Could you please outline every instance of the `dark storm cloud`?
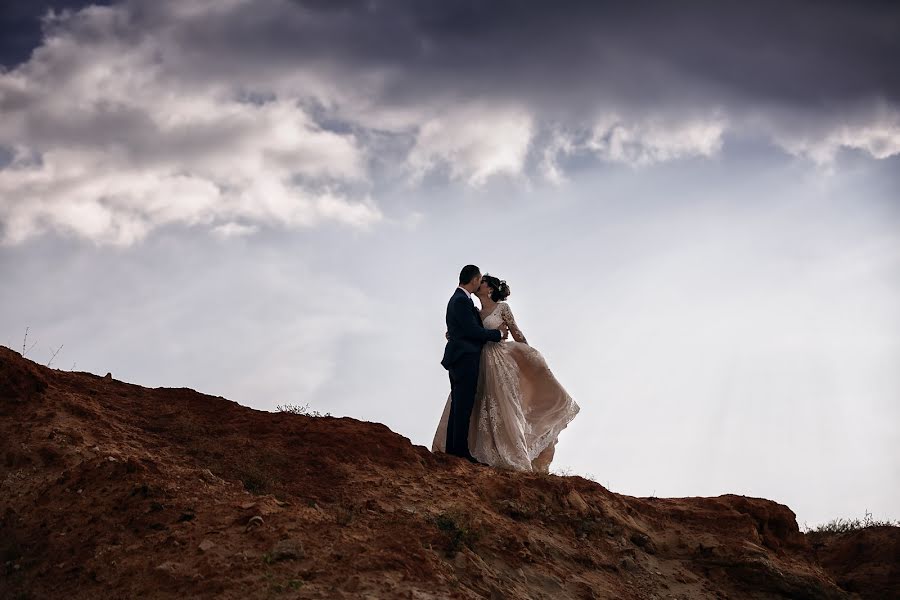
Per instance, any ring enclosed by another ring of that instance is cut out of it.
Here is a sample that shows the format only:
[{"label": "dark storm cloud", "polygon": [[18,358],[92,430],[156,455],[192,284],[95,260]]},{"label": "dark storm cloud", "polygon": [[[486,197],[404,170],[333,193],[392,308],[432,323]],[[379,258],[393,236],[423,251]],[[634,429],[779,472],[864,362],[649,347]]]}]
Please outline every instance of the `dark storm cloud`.
[{"label": "dark storm cloud", "polygon": [[[841,147],[861,148],[880,158],[900,151],[900,71],[894,67],[900,52],[900,4],[832,2],[655,2],[635,3],[511,1],[480,2],[406,1],[318,1],[293,1],[294,11],[280,3],[244,5],[215,28],[190,30],[191,44],[223,59],[221,65],[205,62],[206,69],[311,68],[348,88],[380,75],[381,85],[367,95],[373,105],[416,111],[427,104],[449,107],[475,102],[524,107],[536,120],[534,135],[545,144],[561,130],[571,151],[601,145],[607,157],[645,156],[642,151],[616,150],[623,143],[659,136],[660,121],[670,137],[692,137],[673,123],[702,119],[721,120],[725,129],[769,138],[790,153],[829,163]],[[596,131],[596,120],[605,118],[606,130]],[[359,118],[359,105],[353,104],[349,118]]]},{"label": "dark storm cloud", "polygon": [[338,67],[397,69],[411,74],[391,92],[399,99],[411,93],[528,95],[548,105],[590,107],[598,95],[650,106],[663,98],[769,103],[824,109],[830,104],[878,97],[895,104],[900,98],[900,73],[894,62],[900,55],[900,5],[895,3],[775,2],[661,2],[635,3],[508,1],[480,2],[411,1],[405,2],[297,2],[297,15],[255,10],[256,20],[234,21],[227,39],[265,53],[273,48],[302,62],[319,61]]},{"label": "dark storm cloud", "polygon": [[[648,2],[640,3],[515,1],[511,0],[452,2],[438,1],[294,0],[292,11],[282,3],[249,3],[235,8],[232,19],[198,20],[180,33],[196,48],[225,46],[225,54],[267,68],[258,62],[317,64],[348,73],[383,68],[409,75],[395,79],[388,96],[401,103],[434,94],[525,96],[562,112],[578,107],[591,108],[598,96],[652,106],[658,99],[776,103],[826,111],[830,104],[877,97],[894,104],[900,100],[900,72],[894,65],[900,54],[900,4],[836,2]],[[23,61],[40,42],[40,17],[50,10],[76,9],[89,3],[73,0],[35,2],[8,0],[0,11],[0,61],[8,67]],[[132,28],[154,27],[164,9],[132,1]]]}]

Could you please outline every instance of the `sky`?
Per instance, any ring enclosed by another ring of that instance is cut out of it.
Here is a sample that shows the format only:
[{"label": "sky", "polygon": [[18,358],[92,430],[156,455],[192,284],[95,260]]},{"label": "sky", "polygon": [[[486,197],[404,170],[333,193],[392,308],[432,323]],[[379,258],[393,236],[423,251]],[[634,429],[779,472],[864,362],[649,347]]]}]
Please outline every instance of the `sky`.
[{"label": "sky", "polygon": [[0,342],[54,368],[106,374],[143,386],[188,387],[267,411],[285,403],[383,424],[428,448],[450,388],[442,357],[445,307],[463,265],[471,263],[510,282],[509,302],[523,331],[582,410],[560,437],[553,470],[590,477],[619,494],[667,497],[743,494],[786,503],[807,526],[842,517],[900,519],[900,70],[900,7],[888,2],[641,2],[436,1],[134,0],[101,3],[12,0],[0,10]]}]

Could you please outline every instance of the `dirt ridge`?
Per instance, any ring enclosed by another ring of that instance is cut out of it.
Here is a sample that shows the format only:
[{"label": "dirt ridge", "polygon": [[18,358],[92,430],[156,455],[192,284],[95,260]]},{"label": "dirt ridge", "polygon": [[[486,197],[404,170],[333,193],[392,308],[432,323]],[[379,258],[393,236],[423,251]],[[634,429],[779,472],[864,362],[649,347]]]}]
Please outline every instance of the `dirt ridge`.
[{"label": "dirt ridge", "polygon": [[150,389],[97,375],[47,369],[0,346],[0,499],[0,597],[5,598],[444,598],[800,599],[889,598],[897,589],[898,527],[852,537],[820,536],[814,539],[800,532],[793,511],[771,500],[732,495],[709,498],[638,498],[616,494],[584,478],[501,472],[430,452],[379,424],[350,419],[263,412],[188,389]]}]

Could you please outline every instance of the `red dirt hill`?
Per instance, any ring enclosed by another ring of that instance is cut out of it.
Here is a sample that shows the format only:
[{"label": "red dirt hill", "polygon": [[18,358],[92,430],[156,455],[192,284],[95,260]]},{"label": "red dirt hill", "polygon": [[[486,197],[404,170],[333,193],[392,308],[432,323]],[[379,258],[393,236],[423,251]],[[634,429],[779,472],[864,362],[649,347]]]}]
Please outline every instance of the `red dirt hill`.
[{"label": "red dirt hill", "polygon": [[857,532],[853,538],[819,537],[814,548],[788,507],[768,500],[732,495],[709,498],[637,498],[617,494],[583,478],[504,472],[435,454],[380,425],[350,419],[263,412],[187,389],[149,389],[98,376],[47,369],[0,346],[0,598],[417,598],[828,599],[897,597],[899,528]]}]

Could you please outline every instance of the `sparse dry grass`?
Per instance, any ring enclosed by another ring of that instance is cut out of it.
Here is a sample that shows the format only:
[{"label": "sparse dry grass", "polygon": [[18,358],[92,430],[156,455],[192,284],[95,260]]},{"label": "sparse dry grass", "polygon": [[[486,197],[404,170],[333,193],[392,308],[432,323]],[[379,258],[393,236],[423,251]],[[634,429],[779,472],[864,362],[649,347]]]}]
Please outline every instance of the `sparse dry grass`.
[{"label": "sparse dry grass", "polygon": [[837,518],[826,523],[811,527],[805,524],[803,530],[806,533],[842,533],[874,527],[887,526],[900,526],[900,520],[879,520],[873,519],[872,513],[866,510],[863,519],[853,518],[849,519]]},{"label": "sparse dry grass", "polygon": [[314,417],[332,417],[331,413],[323,413],[310,409],[309,402],[305,405],[293,405],[291,404],[279,405],[275,408],[279,412],[283,412]]}]

